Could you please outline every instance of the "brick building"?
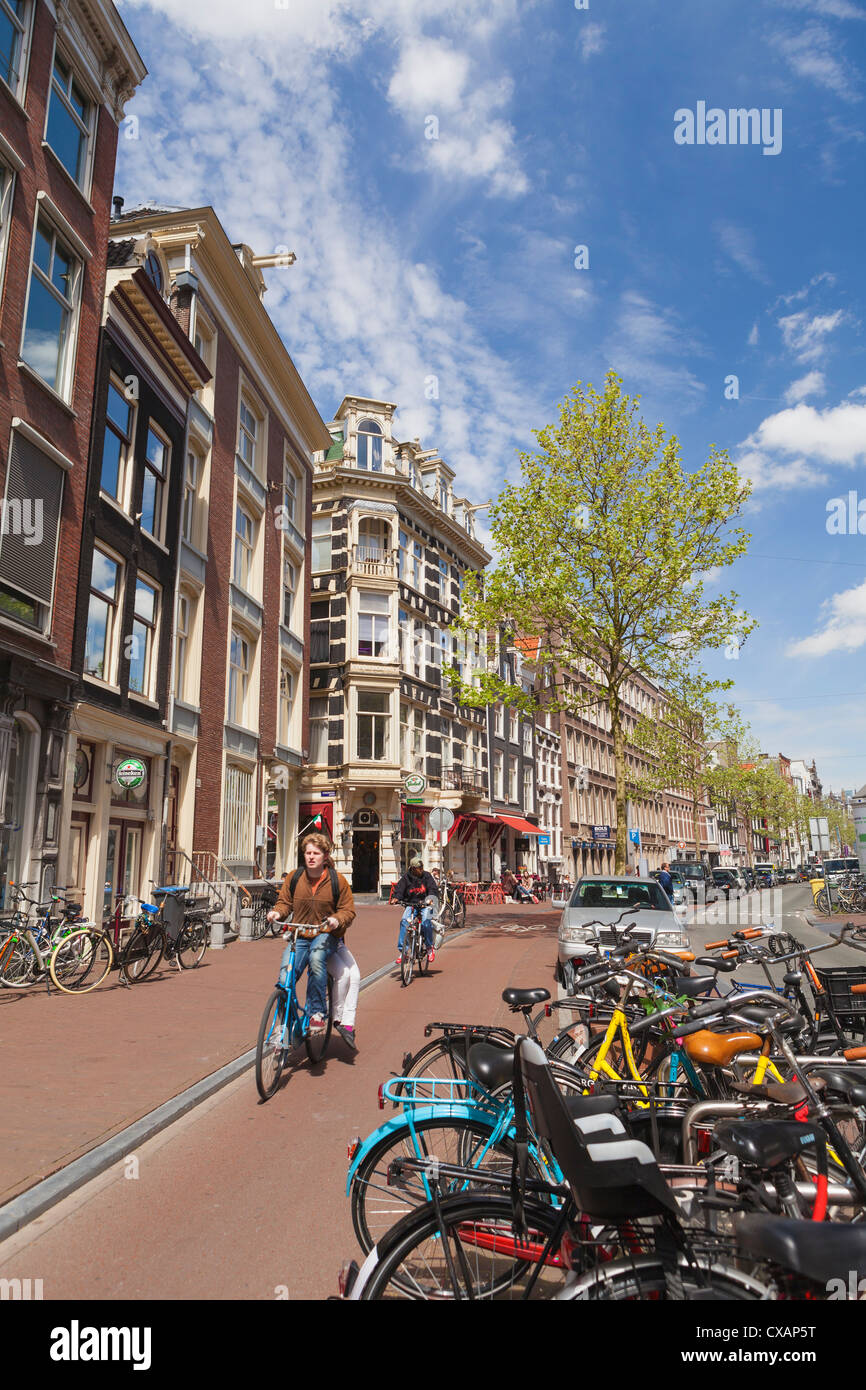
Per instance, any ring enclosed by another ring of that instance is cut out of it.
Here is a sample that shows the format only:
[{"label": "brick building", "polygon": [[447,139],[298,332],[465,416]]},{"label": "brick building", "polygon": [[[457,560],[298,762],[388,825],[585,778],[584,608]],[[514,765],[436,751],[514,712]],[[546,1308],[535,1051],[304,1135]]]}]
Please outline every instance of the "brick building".
[{"label": "brick building", "polygon": [[287,274],[293,255],[258,256],[246,245],[231,243],[212,207],[179,211],[144,208],[124,213],[111,224],[114,236],[148,240],[164,260],[170,282],[170,302],[175,318],[211,376],[190,402],[185,450],[178,557],[176,632],[168,729],[171,737],[168,846],[192,855],[207,877],[249,877],[277,871],[296,860],[299,776],[308,742],[304,696],[308,680],[309,526],[312,504],[311,454],[328,448],[331,438],[264,304],[264,268]]},{"label": "brick building", "polygon": [[106,0],[75,0],[56,8],[41,0],[0,0],[0,431],[0,468],[3,497],[0,573],[0,900],[4,901],[8,879],[37,880],[40,895],[56,880],[61,849],[62,800],[67,779],[68,728],[75,687],[73,655],[80,543],[85,516],[89,445],[106,267],[106,247],[118,133],[126,103],[147,71],[113,5]]},{"label": "brick building", "polygon": [[97,374],[85,524],[82,532],[73,667],[82,680],[74,717],[75,740],[73,774],[67,789],[63,820],[69,843],[61,847],[66,881],[98,920],[122,896],[125,915],[131,915],[162,878],[162,852],[175,833],[177,800],[171,767],[172,740],[168,729],[188,414],[192,393],[201,390],[211,376],[169,307],[170,277],[165,257],[148,239],[129,237],[109,241],[104,323]]}]

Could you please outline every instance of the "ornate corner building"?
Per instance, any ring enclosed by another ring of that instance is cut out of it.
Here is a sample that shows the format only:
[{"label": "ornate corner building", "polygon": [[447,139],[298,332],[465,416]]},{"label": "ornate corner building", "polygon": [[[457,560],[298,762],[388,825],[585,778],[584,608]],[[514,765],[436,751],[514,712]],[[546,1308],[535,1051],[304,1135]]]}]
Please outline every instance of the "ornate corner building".
[{"label": "ornate corner building", "polygon": [[[331,446],[316,459],[313,485],[309,756],[299,811],[300,831],[319,817],[335,842],[337,866],[350,877],[354,891],[374,893],[402,872],[413,854],[422,853],[428,866],[444,862],[459,875],[476,879],[485,872],[475,814],[487,799],[487,712],[456,706],[444,668],[479,666],[479,654],[458,641],[450,628],[458,614],[463,573],[484,568],[490,557],[474,536],[473,509],[455,493],[453,470],[432,450],[422,450],[419,441],[400,442],[393,436],[394,403],[346,396],[330,425]],[[441,845],[429,826],[430,812],[437,806],[451,810],[454,820]]]}]

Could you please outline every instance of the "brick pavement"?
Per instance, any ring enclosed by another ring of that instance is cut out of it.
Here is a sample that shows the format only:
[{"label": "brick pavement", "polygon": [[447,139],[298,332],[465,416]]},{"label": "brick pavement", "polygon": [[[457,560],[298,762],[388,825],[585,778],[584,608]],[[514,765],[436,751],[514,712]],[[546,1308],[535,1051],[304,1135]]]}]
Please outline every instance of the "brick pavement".
[{"label": "brick pavement", "polygon": [[[0,1116],[0,1205],[253,1047],[264,1003],[277,975],[282,944],[270,937],[262,941],[232,944],[223,951],[209,951],[196,971],[179,973],[174,966],[161,968],[153,978],[128,989],[114,975],[94,993],[77,998],[33,989],[25,993],[0,989]],[[395,906],[361,905],[348,939],[364,977],[394,959],[399,911]],[[531,919],[558,922],[558,908],[510,905],[469,908],[469,925],[484,922],[518,927]],[[362,996],[358,1027],[362,1047],[364,1020]]]}]

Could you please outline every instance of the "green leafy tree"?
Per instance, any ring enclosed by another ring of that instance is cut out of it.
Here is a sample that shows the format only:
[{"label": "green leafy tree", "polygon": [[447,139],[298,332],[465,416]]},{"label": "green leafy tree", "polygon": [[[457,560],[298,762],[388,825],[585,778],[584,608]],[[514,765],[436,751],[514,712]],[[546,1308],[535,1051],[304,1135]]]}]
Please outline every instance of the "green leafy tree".
[{"label": "green leafy tree", "polygon": [[[466,577],[460,626],[464,632],[504,633],[506,640],[537,639],[536,670],[546,706],[579,715],[598,705],[607,709],[614,752],[616,788],[616,867],[621,872],[626,862],[627,740],[633,718],[626,697],[628,682],[640,674],[664,689],[679,689],[686,683],[725,690],[732,682],[710,683],[699,665],[706,649],[740,646],[755,624],[739,610],[736,592],[709,596],[706,573],[727,567],[745,552],[750,537],[735,524],[751,490],[725,453],[712,448],[708,460],[692,472],[683,465],[678,440],[660,424],[651,430],[638,414],[638,400],[625,394],[619,377],[610,372],[601,391],[579,382],[560,405],[558,422],[535,432],[538,451],[521,455],[521,478],[506,487],[490,511],[490,525],[496,561],[486,573]],[[484,705],[500,699],[528,710],[538,706],[540,695],[526,692],[498,668],[487,668],[465,683],[451,670],[457,698],[464,705]]]}]

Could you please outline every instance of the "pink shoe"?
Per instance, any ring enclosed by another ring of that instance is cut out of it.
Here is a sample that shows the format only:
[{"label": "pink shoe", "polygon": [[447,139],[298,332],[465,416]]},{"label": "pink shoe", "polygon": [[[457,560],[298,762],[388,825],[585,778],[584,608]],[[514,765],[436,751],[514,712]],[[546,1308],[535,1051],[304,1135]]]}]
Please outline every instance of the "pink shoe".
[{"label": "pink shoe", "polygon": [[428,962],[432,964],[435,960],[435,950],[431,947],[428,953]]},{"label": "pink shoe", "polygon": [[402,962],[402,954],[398,954],[397,958],[396,956],[395,964],[399,966]]}]

